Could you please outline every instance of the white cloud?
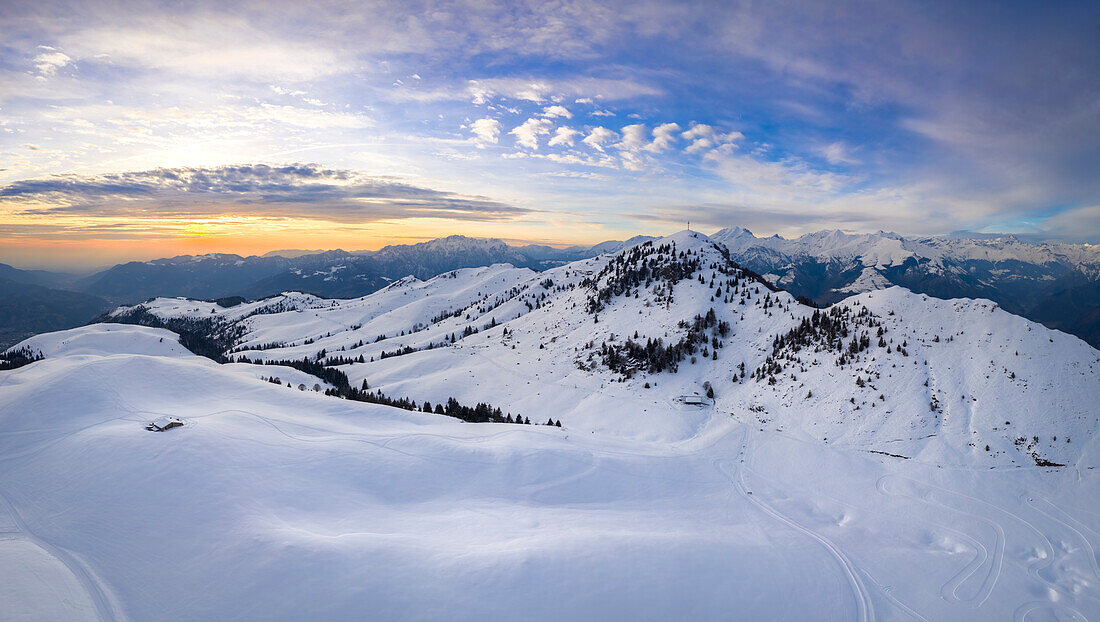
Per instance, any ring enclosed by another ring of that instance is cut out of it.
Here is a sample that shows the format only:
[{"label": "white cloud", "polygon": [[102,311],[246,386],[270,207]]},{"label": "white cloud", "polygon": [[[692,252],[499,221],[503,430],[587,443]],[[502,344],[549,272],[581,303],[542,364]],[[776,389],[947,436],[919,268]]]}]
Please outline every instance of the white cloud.
[{"label": "white cloud", "polygon": [[277,85],[270,85],[269,88],[275,93],[280,95],[301,96],[305,96],[307,93],[301,90],[293,90],[281,87]]},{"label": "white cloud", "polygon": [[713,140],[715,132],[712,127],[706,124],[696,124],[680,135],[684,138],[692,143],[684,151],[688,153],[693,153],[712,146],[715,144]]},{"label": "white cloud", "polygon": [[554,118],[558,117],[567,119],[572,118],[572,114],[566,107],[559,105],[555,105],[544,108],[542,115],[548,118]]},{"label": "white cloud", "polygon": [[611,181],[612,177],[608,175],[589,171],[553,171],[549,172],[538,173],[539,176],[589,180],[605,182]]},{"label": "white cloud", "polygon": [[699,123],[692,125],[689,129],[680,135],[685,139],[691,141],[691,144],[685,149],[685,153],[694,153],[708,149],[723,144],[727,144],[740,139],[744,137],[742,133],[737,131],[732,131],[724,134],[717,131],[710,125]]},{"label": "white cloud", "polygon": [[565,126],[561,126],[556,129],[553,136],[549,141],[549,146],[574,146],[576,138],[583,133],[579,131]]},{"label": "white cloud", "polygon": [[596,97],[612,100],[628,99],[641,96],[655,96],[664,93],[660,89],[628,79],[611,79],[578,77],[552,80],[524,78],[492,78],[467,81],[466,92],[474,104],[483,105],[498,97],[529,101],[537,103],[564,101],[567,97],[583,101],[592,100]]},{"label": "white cloud", "polygon": [[861,162],[853,156],[849,147],[844,142],[834,142],[824,146],[819,151],[824,158],[831,164],[858,164]]},{"label": "white cloud", "polygon": [[612,130],[602,127],[595,127],[588,136],[581,141],[587,145],[602,152],[605,146],[613,142],[619,135]]},{"label": "white cloud", "polygon": [[549,153],[543,154],[528,152],[514,152],[501,156],[506,159],[524,159],[533,158],[563,164],[616,169],[620,168],[620,163],[617,159],[605,154],[599,154],[592,156],[586,156],[573,153]]},{"label": "white cloud", "polygon": [[475,121],[470,125],[470,129],[475,136],[479,146],[489,143],[497,143],[502,128],[501,124],[498,120],[489,118],[483,118]]},{"label": "white cloud", "polygon": [[288,127],[312,130],[341,129],[357,129],[374,127],[374,120],[366,115],[347,112],[332,112],[310,108],[264,103],[255,106],[235,105],[194,108],[168,107],[148,108],[101,105],[70,107],[52,107],[43,112],[43,118],[59,127],[80,130],[87,135],[108,137],[120,142],[151,140],[163,144],[169,144],[182,138],[210,138],[235,132],[260,133],[274,129],[284,132]]},{"label": "white cloud", "polygon": [[264,103],[257,108],[249,107],[234,107],[243,115],[254,115],[257,120],[283,124],[312,129],[339,128],[363,128],[372,127],[376,124],[370,117],[360,114],[337,112],[329,112],[292,106],[279,106]]},{"label": "white cloud", "polygon": [[724,153],[720,150],[712,150],[705,155],[703,160],[713,166],[715,171],[736,188],[746,200],[755,200],[759,205],[766,201],[778,201],[796,205],[800,202],[805,205],[840,196],[851,189],[853,181],[850,177],[814,169],[802,161],[792,159],[780,161],[761,160],[739,153]]},{"label": "white cloud", "polygon": [[621,129],[622,135],[622,141],[616,145],[619,149],[629,151],[636,151],[643,148],[647,144],[649,132],[648,128],[643,124],[634,124],[625,126]]},{"label": "white cloud", "polygon": [[503,78],[505,79],[469,80],[468,89],[474,104],[480,105],[489,103],[492,98],[498,96],[535,102],[540,103],[546,100],[552,90],[551,84],[545,82]]},{"label": "white cloud", "polygon": [[116,65],[166,70],[179,76],[284,80],[315,80],[320,77],[348,72],[358,66],[349,52],[333,47],[330,42],[306,38],[277,38],[245,20],[222,16],[213,20],[198,14],[188,17],[174,17],[169,23],[152,16],[136,17],[119,25],[96,25],[65,33],[62,38],[64,48],[79,59],[99,55]]},{"label": "white cloud", "polygon": [[548,135],[553,126],[552,122],[546,119],[529,118],[524,123],[510,131],[509,133],[515,136],[517,144],[532,150],[538,150],[538,137],[542,135]]},{"label": "white cloud", "polygon": [[653,131],[654,140],[644,149],[652,153],[659,153],[670,148],[675,141],[682,128],[675,122],[658,125]]},{"label": "white cloud", "polygon": [[621,162],[623,167],[628,170],[635,171],[643,170],[646,168],[643,159],[634,151],[625,151],[620,153]]},{"label": "white cloud", "polygon": [[308,97],[308,92],[301,90],[295,90],[286,88],[276,85],[269,85],[270,90],[279,95],[298,98],[303,102],[313,106],[322,107],[327,104],[323,101],[314,97]]},{"label": "white cloud", "polygon": [[70,63],[73,59],[55,48],[44,46],[39,46],[40,52],[33,58],[33,62],[40,75],[45,76],[52,76],[61,68]]}]

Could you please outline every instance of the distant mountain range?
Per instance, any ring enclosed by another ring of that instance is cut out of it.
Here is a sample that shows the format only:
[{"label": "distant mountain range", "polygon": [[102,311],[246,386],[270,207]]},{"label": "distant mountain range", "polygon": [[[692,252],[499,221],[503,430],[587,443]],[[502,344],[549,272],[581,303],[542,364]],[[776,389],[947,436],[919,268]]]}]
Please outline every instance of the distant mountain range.
[{"label": "distant mountain range", "polygon": [[[962,236],[906,237],[891,233],[849,234],[838,231],[822,231],[791,239],[774,236],[761,238],[738,226],[717,231],[711,238],[727,248],[735,262],[759,274],[774,285],[820,304],[829,304],[855,294],[896,285],[940,298],[987,298],[1011,312],[1076,335],[1100,348],[1100,246],[1031,242],[1012,237]],[[214,299],[238,296],[254,300],[293,290],[328,298],[352,298],[370,294],[408,275],[424,280],[457,269],[504,264],[541,271],[570,262],[618,251],[653,238],[645,236],[561,249],[543,245],[512,246],[500,240],[456,235],[416,244],[388,246],[377,251],[314,251],[292,250],[247,257],[231,254],[185,256],[121,264],[87,277],[41,271],[20,270],[0,264],[0,279],[5,280],[0,345],[9,345],[31,333],[79,326],[113,304],[132,304],[160,296]]]},{"label": "distant mountain range", "polygon": [[377,251],[348,252],[337,250],[306,254],[290,250],[291,257],[274,255],[244,257],[230,254],[182,256],[145,262],[129,262],[83,279],[76,288],[120,303],[137,302],[159,296],[183,296],[195,298],[215,298],[239,295],[251,299],[266,297],[286,291],[301,291],[325,297],[357,297],[373,292],[396,280],[409,275],[424,279],[452,270],[503,263],[540,270],[619,249],[649,239],[643,236],[624,241],[611,241],[588,247],[577,246],[561,249],[541,245],[511,246],[500,240],[455,235],[417,244],[387,246]]},{"label": "distant mountain range", "polygon": [[945,236],[941,237],[905,237],[893,233],[849,234],[838,231],[820,231],[789,240],[777,236],[758,238],[746,229],[735,227],[720,230],[710,237],[726,246],[737,263],[759,273],[778,287],[821,304],[830,304],[854,294],[895,285],[940,298],[987,298],[1011,312],[1078,336],[1100,348],[1100,245],[1026,242],[1012,236],[994,237]]},{"label": "distant mountain range", "polygon": [[451,270],[505,263],[538,270],[616,250],[650,239],[642,235],[626,241],[610,241],[592,246],[576,246],[560,249],[542,245],[511,246],[498,239],[482,239],[456,235],[411,245],[391,245],[376,251],[316,251],[286,250],[285,256],[277,254],[244,257],[233,254],[212,254],[176,257],[124,263],[82,278],[72,274],[35,270],[22,270],[0,263],[0,347],[6,347],[34,334],[69,328],[86,323],[116,304],[134,303],[160,296],[217,299],[238,296],[255,300],[288,291],[301,291],[329,298],[346,298],[367,295],[409,275],[426,279]]},{"label": "distant mountain range", "polygon": [[72,275],[42,271],[26,271],[17,269],[5,264],[0,264],[0,349],[39,333],[75,327],[85,324],[111,307],[111,303],[100,297],[81,292],[58,289],[72,280]]}]

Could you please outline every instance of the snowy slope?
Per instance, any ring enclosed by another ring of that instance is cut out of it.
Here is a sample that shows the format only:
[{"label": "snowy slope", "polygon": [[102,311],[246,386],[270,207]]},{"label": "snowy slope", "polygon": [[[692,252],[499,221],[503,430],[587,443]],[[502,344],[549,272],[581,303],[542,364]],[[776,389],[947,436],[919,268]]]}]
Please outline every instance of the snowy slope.
[{"label": "snowy slope", "polygon": [[[853,610],[842,578],[813,578],[831,571],[831,559],[787,529],[772,534],[742,500],[730,506],[730,483],[708,456],[683,458],[681,449],[639,447],[547,427],[475,425],[295,391],[239,377],[204,359],[121,354],[132,335],[116,331],[99,355],[57,356],[0,376],[0,437],[5,537],[0,543],[0,567],[24,611],[57,614],[55,619],[349,619],[481,619],[485,618],[570,619],[714,617],[736,606],[761,617],[808,615],[818,603],[830,603],[839,613]],[[142,429],[147,419],[167,413],[186,422],[182,428],[155,434]],[[750,604],[755,594],[778,587],[803,594],[797,599]],[[786,565],[798,558],[804,570],[791,575]],[[785,556],[773,555],[776,545],[789,549]],[[64,590],[64,604],[52,599]]]},{"label": "snowy slope", "polygon": [[[472,424],[276,386],[198,357],[181,355],[160,329],[90,326],[37,339],[48,358],[0,375],[0,572],[5,614],[13,619],[282,619],[483,620],[725,619],[733,612],[746,619],[901,620],[1085,619],[1100,614],[1096,557],[1100,480],[1092,469],[950,468],[859,451],[741,422],[717,410],[687,411],[675,404],[648,400],[665,420],[683,420],[692,433],[672,443],[669,435],[614,434],[587,428]],[[594,403],[606,417],[629,423],[641,403],[617,399]],[[159,434],[144,430],[148,420],[175,416],[185,425]],[[898,304],[878,292],[867,306]]]},{"label": "snowy slope", "polygon": [[841,293],[850,294],[861,293],[891,287],[892,285],[882,274],[872,267],[865,267],[858,278],[850,284],[843,288],[836,290]]},{"label": "snowy slope", "polygon": [[[251,315],[247,321],[248,332],[237,351],[251,358],[273,359],[309,356],[323,349],[349,356],[377,356],[382,350],[426,343],[438,336],[439,331],[420,333],[429,324],[448,324],[433,319],[467,309],[476,303],[484,303],[491,292],[506,291],[533,278],[536,272],[503,264],[453,271],[423,282],[413,277],[406,277],[369,296],[351,300],[308,305],[297,304],[292,311]],[[262,351],[251,348],[274,343],[286,343],[285,347]],[[227,319],[244,316],[241,311],[230,309],[221,313]],[[163,306],[159,300],[148,307],[159,315]],[[363,346],[353,347],[352,336],[356,344],[364,340]],[[375,342],[381,336],[388,337],[382,342]]]},{"label": "snowy slope", "polygon": [[[812,343],[799,353],[777,353],[774,343],[815,312],[782,292],[773,292],[730,265],[721,248],[700,234],[685,232],[636,247],[649,263],[670,256],[653,250],[672,246],[698,261],[698,269],[672,284],[672,302],[662,281],[637,285],[607,299],[595,313],[588,308],[595,291],[606,286],[630,250],[537,273],[504,265],[458,271],[427,281],[405,280],[364,298],[242,318],[247,308],[211,309],[198,303],[190,307],[198,318],[212,310],[246,329],[233,355],[266,360],[316,358],[364,361],[340,366],[355,387],[363,381],[391,396],[438,402],[453,396],[466,404],[487,401],[539,421],[563,419],[576,428],[650,440],[679,441],[693,436],[711,412],[683,406],[680,416],[669,418],[663,409],[689,395],[703,395],[708,382],[715,393],[714,410],[773,429],[795,432],[804,438],[952,464],[1022,465],[1045,461],[1066,464],[1095,459],[1088,447],[1100,424],[1100,353],[1079,340],[1007,313],[987,301],[942,301],[895,288],[863,294],[825,310],[853,315],[866,308],[867,318],[848,318],[841,346]],[[730,329],[720,338],[712,327],[694,353],[676,364],[677,372],[638,369],[626,374],[608,367],[605,351],[658,338],[671,345],[689,332],[680,324],[709,313]],[[857,335],[870,335],[867,349],[839,365],[843,349]],[[181,301],[162,298],[147,307],[164,316],[180,313]],[[777,356],[784,371],[747,378]],[[637,406],[620,417],[624,402]]]},{"label": "snowy slope", "polygon": [[272,312],[330,308],[340,305],[341,303],[311,295],[297,292],[286,292],[277,296],[225,307],[216,302],[181,298],[158,298],[144,305],[121,306],[109,313],[109,317],[118,317],[138,307],[146,307],[162,318],[189,318],[202,319],[214,315],[226,320],[238,320],[248,316]]},{"label": "snowy slope", "polygon": [[185,348],[179,344],[177,335],[167,330],[117,324],[95,324],[77,329],[41,334],[23,341],[12,349],[25,348],[51,358],[63,356],[87,355],[128,354],[188,357],[194,356]]},{"label": "snowy slope", "polygon": [[[367,297],[335,302],[288,293],[261,308],[159,298],[143,307],[163,317],[209,319],[241,330],[232,357],[336,361],[352,382],[418,401],[488,402],[540,422],[560,418],[564,427],[463,423],[447,417],[346,400],[312,391],[309,377],[297,369],[212,361],[189,355],[164,329],[108,324],[43,335],[22,344],[47,358],[0,375],[0,576],[19,611],[57,619],[304,619],[701,619],[743,619],[922,620],[1089,619],[1100,615],[1099,441],[1100,353],[1078,339],[1013,315],[984,300],[938,300],[896,287],[859,294],[825,310],[809,308],[729,264],[725,248],[697,233],[685,232],[538,273],[505,265],[459,270],[427,281],[405,279]],[[175,417],[185,425],[157,434],[143,425]],[[263,381],[272,374],[308,388],[301,391]]]}]

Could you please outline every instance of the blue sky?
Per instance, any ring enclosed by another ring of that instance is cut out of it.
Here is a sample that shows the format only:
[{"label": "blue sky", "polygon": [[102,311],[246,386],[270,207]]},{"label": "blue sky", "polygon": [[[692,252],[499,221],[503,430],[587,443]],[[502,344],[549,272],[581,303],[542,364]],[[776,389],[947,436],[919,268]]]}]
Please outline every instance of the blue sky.
[{"label": "blue sky", "polygon": [[585,242],[679,229],[687,220],[703,231],[731,225],[788,236],[825,228],[931,235],[956,231],[1011,232],[1093,243],[1100,241],[1100,11],[1098,3],[799,3],[379,2],[343,6],[302,3],[59,3],[44,1],[0,8],[0,248],[0,261],[34,263],[154,256],[198,249],[255,252],[291,246],[365,248],[455,233],[554,243]]}]

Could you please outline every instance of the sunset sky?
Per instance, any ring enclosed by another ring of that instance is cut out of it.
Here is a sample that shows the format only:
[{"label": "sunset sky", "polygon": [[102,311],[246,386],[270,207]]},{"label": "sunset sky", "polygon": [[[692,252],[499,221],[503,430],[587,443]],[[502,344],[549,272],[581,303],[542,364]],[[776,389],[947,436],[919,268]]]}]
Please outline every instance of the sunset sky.
[{"label": "sunset sky", "polygon": [[592,242],[682,229],[687,221],[702,231],[739,224],[761,235],[794,235],[823,228],[925,234],[969,231],[1022,233],[1071,241],[1100,241],[1100,3],[990,3],[730,2],[381,2],[350,5],[297,2],[146,3],[45,1],[0,3],[0,261],[20,266],[86,268],[128,260],[207,252],[261,253],[284,248],[365,250],[456,233],[553,244]]}]

